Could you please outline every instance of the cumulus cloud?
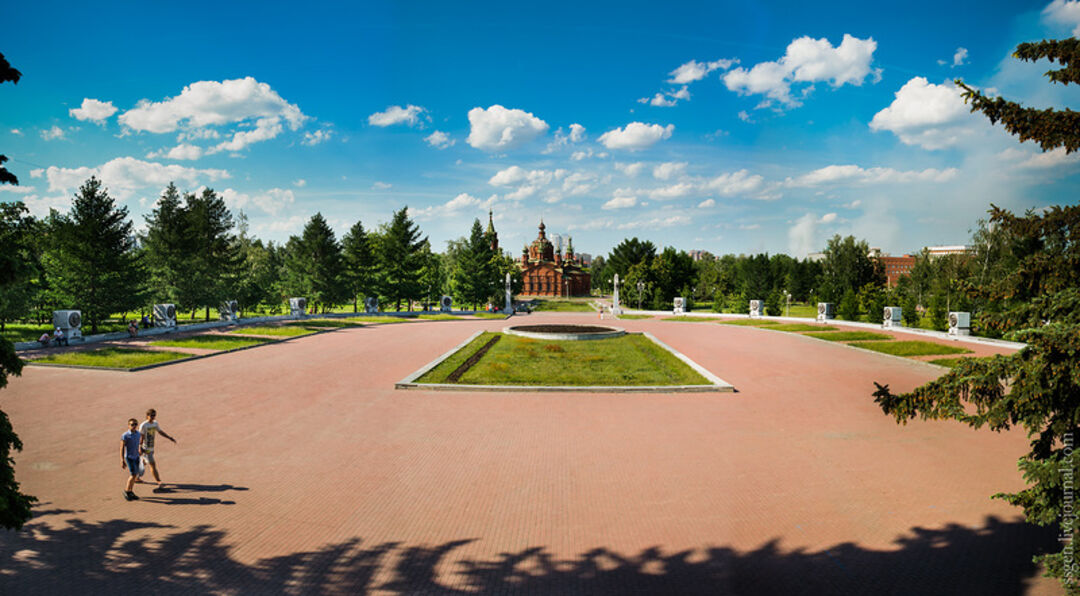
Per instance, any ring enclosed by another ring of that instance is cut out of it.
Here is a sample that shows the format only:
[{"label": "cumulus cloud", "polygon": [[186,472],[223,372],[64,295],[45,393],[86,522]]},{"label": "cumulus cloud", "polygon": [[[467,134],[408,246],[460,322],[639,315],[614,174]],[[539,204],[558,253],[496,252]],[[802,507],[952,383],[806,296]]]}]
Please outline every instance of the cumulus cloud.
[{"label": "cumulus cloud", "polygon": [[668,82],[674,84],[683,85],[697,81],[702,79],[710,73],[718,69],[726,70],[733,65],[738,63],[738,59],[722,59],[717,61],[705,62],[699,62],[692,60],[680,66],[671,72]]},{"label": "cumulus cloud", "polygon": [[104,102],[94,99],[88,98],[84,98],[80,108],[74,108],[69,110],[69,115],[81,121],[92,121],[98,124],[102,124],[118,110],[111,102]]},{"label": "cumulus cloud", "polygon": [[10,133],[17,136],[23,136],[24,134],[21,129],[16,128],[10,129]]},{"label": "cumulus cloud", "polygon": [[1074,0],[1055,0],[1042,10],[1042,15],[1046,20],[1055,24],[1073,27],[1071,35],[1080,37],[1080,1]]},{"label": "cumulus cloud", "polygon": [[229,178],[229,174],[226,170],[216,169],[196,169],[173,164],[169,165],[139,160],[131,157],[124,157],[114,159],[98,167],[63,168],[52,166],[44,170],[43,174],[48,181],[50,192],[68,193],[79,187],[91,176],[97,176],[109,190],[114,197],[124,200],[132,196],[136,191],[150,187],[159,189],[172,182],[191,187],[197,186],[203,182]]},{"label": "cumulus cloud", "polygon": [[227,188],[219,193],[230,210],[248,210],[256,208],[270,215],[278,215],[287,206],[295,203],[295,196],[292,190],[277,188],[273,188],[263,192],[254,194],[248,194],[237,191],[231,188]]},{"label": "cumulus cloud", "polygon": [[810,172],[796,178],[788,178],[784,184],[789,187],[812,187],[833,184],[853,183],[866,184],[925,182],[944,182],[955,178],[959,172],[956,168],[949,168],[941,170],[930,168],[919,171],[901,171],[891,168],[874,167],[870,168],[863,168],[856,165],[831,165]]},{"label": "cumulus cloud", "polygon": [[693,193],[698,189],[692,184],[684,182],[668,186],[649,190],[649,198],[660,200],[665,200],[683,197]]},{"label": "cumulus cloud", "polygon": [[472,147],[487,151],[501,151],[516,148],[546,133],[549,128],[548,124],[531,113],[518,109],[508,109],[496,104],[486,109],[476,107],[467,112],[471,129],[466,141]]},{"label": "cumulus cloud", "polygon": [[546,184],[552,180],[553,172],[545,170],[527,170],[515,165],[499,171],[489,179],[489,184],[495,186],[508,186],[521,184],[526,182],[534,184]]},{"label": "cumulus cloud", "polygon": [[660,180],[667,180],[683,174],[688,164],[685,162],[665,162],[657,165],[653,168],[653,177]]},{"label": "cumulus cloud", "polygon": [[704,189],[718,193],[724,196],[731,196],[739,194],[753,194],[763,190],[765,186],[764,178],[760,175],[752,174],[747,170],[743,169],[735,172],[722,174],[705,181],[703,185]]},{"label": "cumulus cloud", "polygon": [[812,252],[816,252],[819,245],[818,236],[818,219],[812,214],[808,213],[797,220],[788,230],[788,250],[789,254],[797,258],[804,258]]},{"label": "cumulus cloud", "polygon": [[785,55],[777,61],[760,62],[749,69],[740,67],[728,72],[722,77],[728,89],[743,95],[765,95],[768,99],[757,107],[770,107],[774,100],[787,107],[795,107],[802,103],[791,94],[791,86],[796,83],[828,82],[832,87],[839,87],[845,84],[860,86],[869,75],[876,81],[880,78],[880,69],[870,69],[877,43],[871,38],[861,39],[845,34],[840,45],[835,48],[826,38],[814,39],[806,36],[795,39],[788,45]]},{"label": "cumulus cloud", "polygon": [[387,190],[392,188],[392,184],[379,181],[373,182],[372,189],[375,190]]},{"label": "cumulus cloud", "polygon": [[163,157],[168,159],[177,160],[195,160],[200,158],[203,154],[202,148],[191,144],[182,143],[167,150],[163,150],[152,152],[147,155],[148,158],[159,158]]},{"label": "cumulus cloud", "polygon": [[701,202],[696,206],[699,208],[710,208],[716,206],[716,201],[710,198],[705,200]]},{"label": "cumulus cloud", "polygon": [[314,131],[305,132],[302,144],[309,146],[312,146],[320,144],[329,140],[333,135],[332,130],[324,128]]},{"label": "cumulus cloud", "polygon": [[421,117],[428,111],[425,108],[411,104],[406,106],[390,106],[384,111],[371,114],[368,118],[369,125],[384,127],[401,124],[414,127],[422,125]]},{"label": "cumulus cloud", "polygon": [[494,204],[497,199],[497,195],[493,195],[486,200],[482,200],[467,193],[461,193],[443,204],[420,209],[409,208],[409,216],[422,219],[427,219],[438,216],[452,216],[466,210],[474,210],[488,209]]},{"label": "cumulus cloud", "polygon": [[46,141],[57,140],[61,140],[65,139],[65,131],[58,126],[54,125],[49,129],[41,131],[41,138]]},{"label": "cumulus cloud", "polygon": [[602,209],[607,210],[622,209],[632,207],[638,204],[636,196],[623,194],[622,195],[617,190],[613,198],[603,204]]},{"label": "cumulus cloud", "polygon": [[831,223],[836,221],[838,217],[836,213],[827,213],[820,218],[819,223]]},{"label": "cumulus cloud", "polygon": [[950,83],[939,85],[929,83],[924,77],[914,77],[896,92],[894,101],[887,107],[875,114],[869,125],[873,131],[886,130],[895,133],[904,144],[913,145],[932,150],[945,148],[956,144],[965,136],[971,133],[980,121],[973,118],[968,107],[964,102],[959,88]]},{"label": "cumulus cloud", "polygon": [[299,188],[306,186],[307,182],[306,180],[301,178],[293,182],[293,185]]},{"label": "cumulus cloud", "polygon": [[968,57],[968,49],[959,46],[954,54],[952,66],[954,67],[959,66],[965,64]]},{"label": "cumulus cloud", "polygon": [[223,142],[207,150],[206,154],[212,154],[224,151],[239,151],[255,143],[275,138],[283,129],[279,118],[262,118],[256,121],[255,128],[251,130],[241,130],[234,133],[232,139]]},{"label": "cumulus cloud", "polygon": [[[553,141],[549,143],[542,153],[546,154],[551,153],[562,147],[578,143],[584,140],[585,136],[585,127],[576,123],[569,125],[569,132],[564,132],[562,128],[556,130]],[[583,158],[589,155],[583,155]],[[582,152],[575,152],[575,154]]]},{"label": "cumulus cloud", "polygon": [[297,106],[286,101],[266,83],[261,83],[249,76],[242,79],[219,81],[199,81],[184,87],[179,95],[156,103],[143,99],[132,109],[120,115],[119,120],[122,125],[132,130],[159,133],[174,132],[183,124],[194,129],[261,120],[285,121],[293,131],[299,128],[307,118]]},{"label": "cumulus cloud", "polygon": [[455,140],[450,138],[448,134],[439,130],[435,130],[431,134],[424,138],[424,141],[428,143],[431,146],[441,150],[453,146],[456,142]]},{"label": "cumulus cloud", "polygon": [[635,177],[645,170],[646,164],[642,162],[624,163],[618,162],[614,164],[616,170],[621,172],[630,177]]},{"label": "cumulus cloud", "polygon": [[663,228],[689,224],[691,221],[690,217],[683,215],[672,215],[665,217],[658,217],[646,220],[642,220],[622,223],[617,226],[618,230],[650,229]]},{"label": "cumulus cloud", "polygon": [[1019,169],[1043,170],[1080,163],[1080,155],[1075,154],[1067,154],[1064,148],[1060,147],[1047,152],[1033,152],[1015,148],[1010,148],[1000,153],[998,157]]},{"label": "cumulus cloud", "polygon": [[562,191],[570,196],[575,196],[587,194],[595,188],[596,176],[593,174],[581,172],[575,172],[565,177],[562,187]]},{"label": "cumulus cloud", "polygon": [[641,122],[632,122],[623,127],[609,131],[600,136],[599,141],[607,148],[634,151],[645,149],[660,141],[670,138],[674,129],[674,125],[662,126],[658,124],[645,124]]}]

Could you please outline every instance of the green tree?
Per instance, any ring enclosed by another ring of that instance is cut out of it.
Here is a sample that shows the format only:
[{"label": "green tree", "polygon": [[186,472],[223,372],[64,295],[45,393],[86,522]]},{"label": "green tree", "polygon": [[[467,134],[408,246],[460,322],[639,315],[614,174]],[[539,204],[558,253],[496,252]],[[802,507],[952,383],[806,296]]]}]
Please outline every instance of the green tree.
[{"label": "green tree", "polygon": [[865,241],[856,241],[853,236],[842,238],[837,234],[827,244],[823,266],[821,287],[815,288],[826,302],[837,302],[849,289],[854,292],[868,283],[884,284],[884,275],[880,264],[869,256],[869,247]]},{"label": "green tree", "polygon": [[146,265],[150,274],[150,291],[154,300],[160,302],[176,302],[180,300],[182,288],[188,275],[189,255],[192,250],[188,218],[178,190],[174,184],[170,182],[159,199],[155,208],[145,218],[147,227],[142,239]]},{"label": "green tree", "polygon": [[837,307],[837,313],[840,318],[847,320],[856,321],[859,317],[859,307],[856,292],[849,287],[844,293]]},{"label": "green tree", "polygon": [[49,232],[52,257],[48,262],[53,269],[50,276],[55,290],[66,306],[81,310],[85,321],[89,323],[91,333],[97,333],[99,325],[112,313],[132,310],[143,304],[143,273],[126,207],[118,207],[96,177],[91,177],[80,188],[73,201],[72,209],[68,215],[54,218]]},{"label": "green tree", "polygon": [[381,292],[389,302],[394,302],[396,310],[400,311],[402,300],[410,301],[421,296],[420,278],[423,266],[423,247],[428,238],[421,236],[419,228],[408,216],[408,208],[404,207],[394,213],[390,222],[382,225],[374,248],[379,274],[379,285]]},{"label": "green tree", "polygon": [[625,239],[613,249],[606,260],[605,270],[602,276],[605,280],[613,278],[614,274],[618,273],[621,279],[625,279],[631,267],[636,264],[643,263],[650,265],[656,254],[656,247],[651,241],[642,241],[635,237],[629,239]]},{"label": "green tree", "polygon": [[423,293],[424,310],[430,310],[431,305],[437,304],[446,291],[448,283],[448,277],[443,256],[430,250],[430,243],[425,243],[422,254],[423,265],[421,270],[420,281]]},{"label": "green tree", "polygon": [[0,246],[5,247],[0,253],[0,279],[9,280],[0,285],[0,331],[4,330],[6,322],[25,317],[36,297],[38,292],[36,281],[39,275],[34,244],[34,235],[37,225],[22,202],[0,203]]},{"label": "green tree", "polygon": [[474,310],[493,295],[496,288],[498,272],[495,268],[489,243],[486,239],[480,221],[475,219],[467,242],[456,256],[455,269],[453,273],[453,283],[455,290],[455,296],[465,304],[471,304]]},{"label": "green tree", "polygon": [[916,299],[913,294],[909,294],[904,300],[901,307],[902,313],[901,315],[905,326],[910,327],[919,327],[919,314],[917,308],[918,307]]},{"label": "green tree", "polygon": [[[954,419],[975,428],[987,427],[996,431],[1022,426],[1031,438],[1030,450],[1017,464],[1028,486],[1018,492],[993,495],[1023,508],[1027,521],[1042,526],[1060,523],[1062,550],[1035,558],[1046,567],[1048,576],[1060,578],[1067,593],[1080,593],[1076,580],[1079,569],[1072,549],[1080,538],[1080,529],[1070,497],[1080,470],[1080,450],[1074,448],[1080,433],[1080,289],[1080,207],[1071,205],[1018,216],[992,205],[989,223],[1006,246],[1014,266],[969,288],[974,297],[990,306],[982,316],[986,325],[1027,344],[1015,354],[987,359],[968,359],[935,381],[898,396],[879,383],[873,396],[884,412],[902,423],[919,416],[925,419]],[[1002,121],[1010,133],[1039,143],[1044,150],[1063,147],[1070,153],[1080,146],[1080,122],[1077,111],[1026,110],[1001,98],[990,99],[959,81],[974,111],[981,111],[993,122]],[[1045,57],[1066,67],[1046,73],[1053,82],[1080,83],[1080,57],[1076,39],[1020,45],[1015,56],[1026,61]]]},{"label": "green tree", "polygon": [[297,295],[306,297],[313,308],[325,312],[327,308],[335,305],[348,298],[347,284],[342,282],[343,272],[341,248],[327,222],[320,213],[315,213],[305,226],[301,236],[292,236],[286,246],[286,254],[284,259],[285,277],[288,282],[288,289]]},{"label": "green tree", "polygon": [[359,295],[376,294],[375,280],[376,274],[376,263],[371,240],[360,221],[357,221],[342,239],[343,275],[344,282],[353,300],[354,312],[358,311]]},{"label": "green tree", "polygon": [[211,308],[216,308],[224,300],[231,299],[236,287],[236,279],[240,266],[240,257],[233,232],[234,221],[222,198],[210,188],[204,188],[201,194],[188,193],[185,197],[184,215],[186,220],[187,252],[187,272],[181,289],[179,302],[194,312],[200,306],[205,307],[205,318],[209,321]]},{"label": "green tree", "polygon": [[768,295],[765,301],[765,310],[767,315],[772,316],[782,316],[784,313],[784,309],[785,299],[780,289],[773,289]]}]

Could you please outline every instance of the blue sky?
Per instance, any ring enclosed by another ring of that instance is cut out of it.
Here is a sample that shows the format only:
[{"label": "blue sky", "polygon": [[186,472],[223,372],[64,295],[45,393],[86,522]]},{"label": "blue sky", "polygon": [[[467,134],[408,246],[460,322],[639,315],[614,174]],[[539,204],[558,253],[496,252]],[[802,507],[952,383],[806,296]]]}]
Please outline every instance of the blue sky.
[{"label": "blue sky", "polygon": [[300,14],[295,3],[96,3],[10,3],[1,9],[0,51],[25,75],[20,83],[0,86],[0,149],[22,186],[0,188],[0,201],[24,200],[35,214],[67,209],[79,183],[96,173],[140,224],[168,180],[191,192],[208,185],[248,217],[253,235],[283,242],[319,210],[341,235],[358,219],[371,229],[405,204],[438,251],[493,209],[503,248],[518,255],[542,216],[550,233],[572,237],[577,251],[604,255],[624,237],[637,236],[661,245],[723,253],[784,252],[798,256],[821,249],[832,234],[852,234],[896,255],[928,245],[965,243],[991,202],[1017,211],[1077,201],[1080,157],[1022,144],[966,109],[951,81],[956,78],[1031,106],[1080,108],[1078,91],[1045,82],[1046,63],[1023,64],[1008,57],[1017,43],[1080,34],[1080,2],[909,2],[880,9],[863,2],[546,3],[528,7],[504,3],[308,3]]}]

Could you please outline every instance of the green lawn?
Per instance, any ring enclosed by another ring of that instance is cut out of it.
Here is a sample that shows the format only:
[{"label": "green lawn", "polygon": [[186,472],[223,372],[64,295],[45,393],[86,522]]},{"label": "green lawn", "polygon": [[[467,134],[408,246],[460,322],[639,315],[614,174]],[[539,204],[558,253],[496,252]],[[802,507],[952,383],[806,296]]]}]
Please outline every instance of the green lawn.
[{"label": "green lawn", "polygon": [[781,324],[777,321],[760,319],[753,319],[748,318],[744,319],[728,319],[716,321],[720,324],[742,326],[775,326]]},{"label": "green lawn", "polygon": [[848,344],[853,346],[888,354],[906,357],[910,356],[958,354],[973,353],[968,349],[924,341],[889,341],[887,342],[863,342]]},{"label": "green lawn", "polygon": [[181,339],[172,339],[152,341],[149,345],[165,347],[175,347],[198,348],[220,350],[228,350],[268,343],[267,340],[261,339],[212,335],[198,335]]},{"label": "green lawn", "polygon": [[836,332],[812,333],[804,333],[805,336],[831,341],[854,341],[877,340],[891,340],[892,336],[885,334],[863,331],[834,331]]},{"label": "green lawn", "polygon": [[355,318],[343,319],[345,318],[323,318],[319,319],[312,319],[300,321],[293,321],[285,324],[293,326],[324,328],[341,328],[362,326],[363,323],[357,322]]},{"label": "green lawn", "polygon": [[834,331],[838,328],[832,326],[801,323],[781,323],[767,327],[771,330],[790,332],[803,332],[810,331],[815,332]]},{"label": "green lawn", "polygon": [[444,313],[438,314],[420,314],[417,318],[424,320],[461,320],[462,317]]},{"label": "green lawn", "polygon": [[[509,335],[504,335],[487,354],[460,378],[459,383],[482,385],[596,386],[636,386],[703,385],[709,382],[681,361],[642,335],[629,334],[618,338],[583,341],[545,341]],[[485,333],[417,381],[421,383],[441,383],[456,368],[492,337],[493,333]]]},{"label": "green lawn", "polygon": [[294,337],[307,335],[316,333],[316,329],[310,329],[300,326],[286,325],[280,326],[245,326],[227,332],[234,334],[256,335],[280,337]]},{"label": "green lawn", "polygon": [[134,368],[148,365],[191,357],[191,355],[175,352],[142,350],[123,348],[101,348],[94,350],[83,350],[51,355],[46,357],[34,359],[33,362],[88,366],[108,368]]},{"label": "green lawn", "polygon": [[660,320],[664,321],[687,322],[711,322],[717,320],[713,318],[704,317],[684,316],[673,316],[671,317],[665,317]]},{"label": "green lawn", "polygon": [[476,312],[472,317],[483,319],[504,319],[508,316],[504,313],[482,312]]},{"label": "green lawn", "polygon": [[654,317],[651,315],[642,315],[624,314],[622,315],[618,315],[617,319],[636,320],[647,319],[651,319]]},{"label": "green lawn", "polygon": [[532,309],[536,311],[580,312],[595,312],[595,309],[586,301],[561,300],[547,299],[540,299],[533,302]]}]

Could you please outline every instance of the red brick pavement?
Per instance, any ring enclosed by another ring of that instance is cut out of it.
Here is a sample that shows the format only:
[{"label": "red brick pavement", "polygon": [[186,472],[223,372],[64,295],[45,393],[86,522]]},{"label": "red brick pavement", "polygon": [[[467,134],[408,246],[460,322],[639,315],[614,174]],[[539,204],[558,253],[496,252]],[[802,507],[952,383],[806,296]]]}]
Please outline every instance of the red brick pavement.
[{"label": "red brick pavement", "polygon": [[[1017,510],[988,496],[1022,486],[1014,461],[1027,449],[1024,434],[974,431],[953,422],[915,422],[900,427],[871,401],[872,379],[906,390],[941,374],[939,368],[789,334],[732,326],[639,320],[617,323],[631,330],[648,330],[738,388],[735,394],[624,395],[395,392],[393,384],[479,329],[500,329],[505,321],[421,322],[349,329],[137,373],[29,367],[0,396],[26,447],[16,460],[22,488],[43,500],[26,532],[0,534],[0,594],[94,592],[146,587],[168,593],[626,593],[781,594],[814,593],[1057,594],[1056,583],[1040,578],[1029,558],[1054,539],[1020,522]],[[140,502],[124,502],[117,444],[126,420],[152,406],[178,446],[161,440],[157,456],[170,492],[156,494],[139,484]],[[594,315],[533,314],[531,320],[583,322]]]}]

